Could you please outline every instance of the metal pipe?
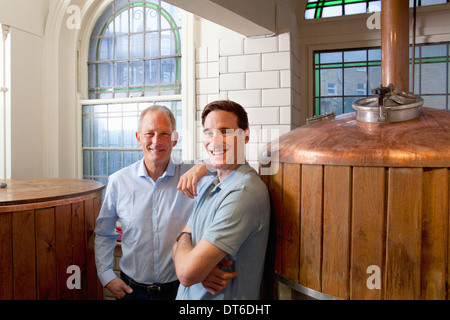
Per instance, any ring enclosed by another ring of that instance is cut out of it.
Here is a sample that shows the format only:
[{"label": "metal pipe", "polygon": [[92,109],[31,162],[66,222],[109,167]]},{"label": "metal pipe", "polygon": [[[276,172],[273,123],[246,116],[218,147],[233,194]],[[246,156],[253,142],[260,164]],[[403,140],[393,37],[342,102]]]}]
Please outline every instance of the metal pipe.
[{"label": "metal pipe", "polygon": [[382,68],[381,73],[383,86],[393,85],[395,89],[395,93],[401,91],[409,91],[409,0],[382,0],[381,15],[381,40],[382,62]]}]

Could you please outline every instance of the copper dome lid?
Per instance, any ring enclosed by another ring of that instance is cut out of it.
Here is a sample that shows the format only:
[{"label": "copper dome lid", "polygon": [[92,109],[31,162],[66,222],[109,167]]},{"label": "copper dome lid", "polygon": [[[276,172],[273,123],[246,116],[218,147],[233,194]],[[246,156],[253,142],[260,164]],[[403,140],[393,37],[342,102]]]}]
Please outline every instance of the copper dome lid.
[{"label": "copper dome lid", "polygon": [[278,143],[273,141],[267,148],[273,153],[271,159],[278,158],[280,162],[311,164],[364,166],[403,167],[450,167],[450,114],[446,111],[428,108],[422,108],[422,112],[418,118],[412,120],[394,123],[368,123],[357,121],[355,113],[349,113],[338,116],[333,119],[320,121],[302,126],[280,137]]}]

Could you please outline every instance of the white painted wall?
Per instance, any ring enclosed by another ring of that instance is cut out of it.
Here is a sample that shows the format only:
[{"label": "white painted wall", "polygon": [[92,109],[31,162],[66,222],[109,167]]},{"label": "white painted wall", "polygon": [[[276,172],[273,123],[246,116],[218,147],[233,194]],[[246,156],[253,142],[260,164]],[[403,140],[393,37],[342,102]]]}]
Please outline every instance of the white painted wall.
[{"label": "white painted wall", "polygon": [[42,89],[43,83],[42,79],[43,43],[44,32],[48,11],[48,0],[23,0],[11,1],[1,0],[0,5],[0,23],[9,26],[7,53],[7,77],[6,81],[8,88],[6,105],[2,105],[2,113],[6,107],[7,119],[3,119],[9,123],[2,123],[2,127],[6,125],[6,133],[2,132],[2,139],[7,146],[6,150],[1,150],[2,163],[7,165],[6,173],[2,167],[2,175],[6,178],[30,178],[41,177],[44,164],[42,153],[43,139],[42,135],[43,119],[43,93]]}]

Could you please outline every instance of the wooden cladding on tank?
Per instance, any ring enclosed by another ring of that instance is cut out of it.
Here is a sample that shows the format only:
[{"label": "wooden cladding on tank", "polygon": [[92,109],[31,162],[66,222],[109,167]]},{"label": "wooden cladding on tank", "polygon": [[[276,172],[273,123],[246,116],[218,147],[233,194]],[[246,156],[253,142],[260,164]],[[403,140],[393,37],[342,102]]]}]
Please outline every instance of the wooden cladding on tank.
[{"label": "wooden cladding on tank", "polygon": [[450,176],[448,168],[423,168],[361,167],[281,163],[278,172],[263,179],[268,185],[276,216],[277,235],[275,272],[287,279],[306,287],[342,299],[449,299],[447,283],[450,279],[449,247],[449,220]]},{"label": "wooden cladding on tank", "polygon": [[[48,300],[65,299],[69,300],[102,299],[103,295],[103,289],[97,277],[94,259],[94,233],[95,221],[101,206],[101,191],[91,195],[76,198],[76,202],[44,208],[31,209],[24,211],[0,212],[0,300]],[[66,269],[72,265],[79,266],[81,273],[80,289],[67,287],[67,281],[74,272]]]}]

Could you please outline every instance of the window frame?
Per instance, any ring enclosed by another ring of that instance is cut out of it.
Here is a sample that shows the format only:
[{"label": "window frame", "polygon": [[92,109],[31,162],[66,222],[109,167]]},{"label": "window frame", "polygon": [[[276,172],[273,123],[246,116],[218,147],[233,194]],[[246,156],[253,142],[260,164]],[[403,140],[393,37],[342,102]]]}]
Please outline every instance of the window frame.
[{"label": "window frame", "polygon": [[[342,112],[336,113],[338,114],[355,111],[347,109],[345,101],[352,98],[356,101],[358,99],[374,95],[368,90],[373,88],[368,88],[370,71],[369,68],[381,66],[381,58],[376,60],[370,59],[370,50],[377,50],[381,52],[381,47],[368,47],[364,48],[340,49],[333,50],[314,51],[314,61],[313,65],[314,73],[314,94],[313,92],[314,109],[313,114],[316,116],[330,111],[322,109],[322,99],[342,99]],[[450,111],[450,40],[445,42],[423,43],[416,45],[415,66],[416,71],[414,93],[424,98],[426,104],[427,99],[434,99],[430,97],[444,98],[444,110]],[[444,92],[423,92],[422,85],[422,72],[423,66],[445,63],[445,76]],[[366,75],[364,84],[365,88],[365,94],[359,94],[357,88],[355,94],[346,93],[346,86],[347,84],[345,79],[346,69],[359,68],[365,68]],[[340,94],[330,94],[329,89],[329,82],[327,87],[323,87],[322,70],[341,70],[342,76],[342,89]],[[345,53],[356,51],[365,51],[366,59],[357,62],[345,61]],[[437,56],[423,56],[423,50],[433,46],[441,46],[445,48],[445,55]],[[338,53],[341,57],[342,61],[329,63],[320,61],[320,55],[329,53]],[[412,66],[412,57],[410,57],[410,74]],[[410,46],[410,54],[411,56],[412,46]],[[410,77],[410,87],[411,85],[412,77]],[[325,96],[321,93],[326,91]]]}]

